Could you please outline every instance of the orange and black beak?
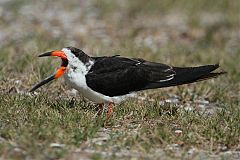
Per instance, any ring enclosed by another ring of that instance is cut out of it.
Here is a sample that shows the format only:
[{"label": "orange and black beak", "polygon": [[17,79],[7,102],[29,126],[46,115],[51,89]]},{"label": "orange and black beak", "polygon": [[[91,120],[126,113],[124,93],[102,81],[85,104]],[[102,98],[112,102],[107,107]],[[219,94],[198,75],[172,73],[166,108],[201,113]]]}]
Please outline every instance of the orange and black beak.
[{"label": "orange and black beak", "polygon": [[48,77],[40,82],[34,86],[33,87],[30,91],[31,92],[35,91],[37,89],[43,85],[49,82],[62,76],[64,73],[68,64],[68,60],[64,52],[62,51],[50,51],[52,52],[47,52],[40,55],[39,56],[39,57],[52,56],[60,57],[62,59],[62,63],[60,68],[56,71],[56,73]]}]

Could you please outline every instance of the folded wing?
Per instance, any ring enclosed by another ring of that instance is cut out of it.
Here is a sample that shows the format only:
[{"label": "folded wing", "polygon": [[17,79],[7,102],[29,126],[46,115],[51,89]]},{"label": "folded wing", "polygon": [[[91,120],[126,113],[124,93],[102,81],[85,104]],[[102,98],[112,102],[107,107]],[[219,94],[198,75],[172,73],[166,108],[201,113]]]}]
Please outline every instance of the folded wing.
[{"label": "folded wing", "polygon": [[111,57],[99,57],[95,58],[95,62],[93,66],[89,72],[86,76],[88,86],[92,89],[105,95],[113,97],[114,96],[118,96],[128,94],[134,91],[144,90],[149,84],[153,83],[164,82],[173,79],[175,72],[173,71],[171,66],[166,65],[158,63],[150,62],[146,61],[142,59],[132,59],[116,56]]}]

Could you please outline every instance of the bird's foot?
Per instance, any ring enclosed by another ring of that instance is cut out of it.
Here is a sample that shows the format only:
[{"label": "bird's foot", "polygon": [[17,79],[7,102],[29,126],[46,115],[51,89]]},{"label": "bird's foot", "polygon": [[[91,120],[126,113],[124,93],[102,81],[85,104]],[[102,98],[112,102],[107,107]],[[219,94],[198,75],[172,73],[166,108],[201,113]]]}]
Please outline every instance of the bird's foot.
[{"label": "bird's foot", "polygon": [[[102,127],[106,129],[107,122],[111,116],[113,112],[113,104],[111,101],[108,106],[108,110],[106,116],[106,118],[103,124],[102,123]],[[99,119],[100,121],[99,117],[104,113],[105,107],[104,109],[104,104],[102,103],[100,104],[98,104],[98,112],[93,116],[98,119],[97,120],[96,122],[99,123]]]},{"label": "bird's foot", "polygon": [[106,119],[103,125],[104,128],[106,128],[106,125],[108,120],[112,114],[113,112],[113,104],[111,101],[108,106],[108,111],[106,117]]},{"label": "bird's foot", "polygon": [[98,104],[98,110],[96,114],[93,116],[96,118],[102,115],[103,113],[104,108],[104,104],[103,103],[99,103],[101,104]]}]

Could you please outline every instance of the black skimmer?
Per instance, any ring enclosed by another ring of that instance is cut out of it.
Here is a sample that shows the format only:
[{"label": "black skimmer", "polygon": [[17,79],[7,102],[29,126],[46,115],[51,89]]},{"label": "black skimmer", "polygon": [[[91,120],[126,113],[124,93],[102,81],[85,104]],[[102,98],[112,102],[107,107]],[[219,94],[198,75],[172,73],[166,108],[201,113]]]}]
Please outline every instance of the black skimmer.
[{"label": "black skimmer", "polygon": [[67,47],[60,50],[52,51],[41,54],[39,57],[50,56],[56,56],[62,58],[62,64],[55,74],[45,79],[33,87],[30,91],[32,92],[41,86],[63,75],[67,83],[73,88],[79,91],[83,96],[99,105],[99,110],[98,114],[102,113],[103,104],[108,104],[107,120],[112,111],[112,104],[121,102],[135,93],[143,90],[167,87],[191,83],[217,77],[226,72],[212,72],[220,67],[218,64],[195,67],[174,67],[164,64],[152,62],[137,58],[129,58],[118,56],[120,55],[113,56],[93,57],[89,56],[79,49],[74,47]]}]

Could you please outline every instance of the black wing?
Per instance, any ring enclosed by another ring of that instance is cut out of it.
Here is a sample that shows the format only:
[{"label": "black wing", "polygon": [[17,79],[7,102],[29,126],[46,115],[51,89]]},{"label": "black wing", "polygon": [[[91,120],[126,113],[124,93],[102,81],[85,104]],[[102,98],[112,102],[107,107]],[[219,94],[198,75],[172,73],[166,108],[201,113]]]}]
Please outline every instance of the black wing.
[{"label": "black wing", "polygon": [[92,57],[96,61],[86,76],[87,84],[90,88],[105,95],[113,97],[114,96],[118,96],[127,94],[131,92],[146,89],[150,84],[166,81],[172,79],[175,73],[170,66],[163,64],[151,62],[146,61],[142,59],[133,59],[116,56],[111,57]]}]

